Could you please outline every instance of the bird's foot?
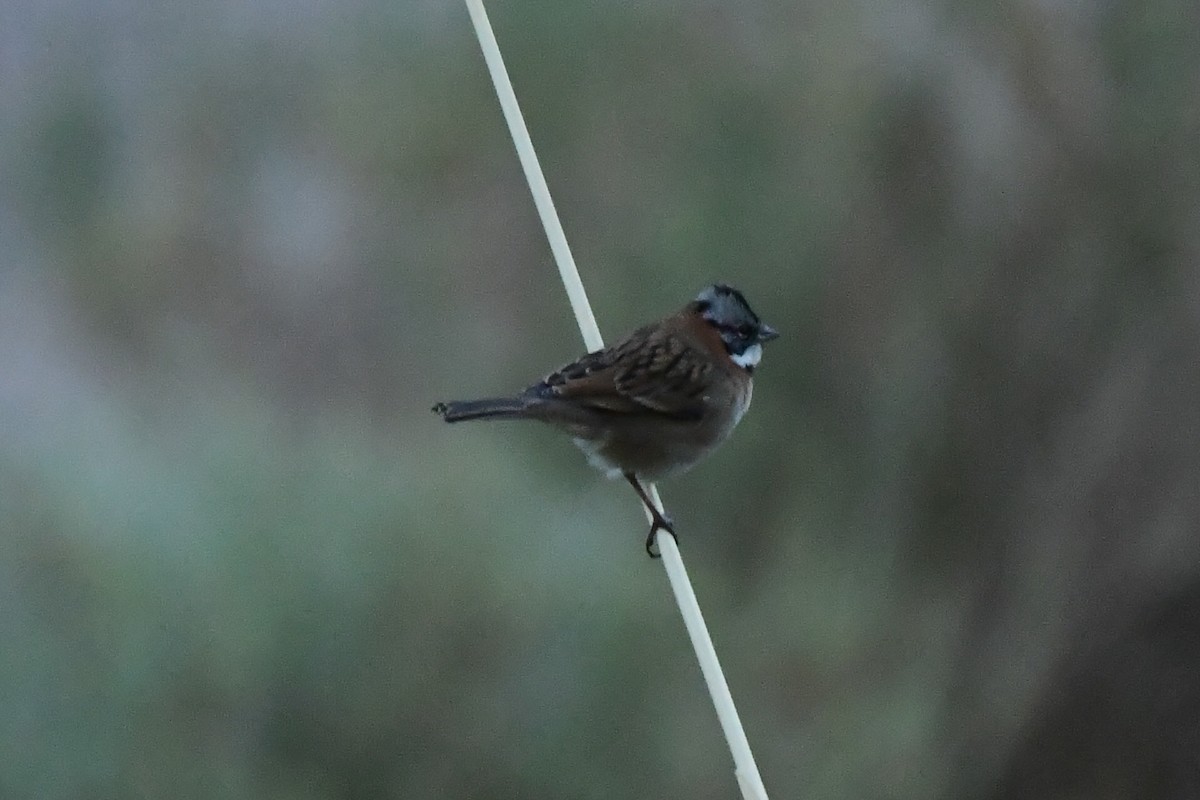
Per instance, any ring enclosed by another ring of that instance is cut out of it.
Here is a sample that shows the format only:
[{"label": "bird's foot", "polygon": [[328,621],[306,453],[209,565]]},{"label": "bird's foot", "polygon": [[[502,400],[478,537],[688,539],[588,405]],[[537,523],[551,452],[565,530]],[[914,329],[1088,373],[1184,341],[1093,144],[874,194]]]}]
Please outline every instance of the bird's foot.
[{"label": "bird's foot", "polygon": [[661,530],[670,534],[678,545],[678,538],[674,528],[674,521],[669,516],[652,509],[653,519],[645,544],[646,551],[650,558],[655,559],[661,558],[661,552],[655,549],[657,532]]},{"label": "bird's foot", "polygon": [[678,539],[675,533],[673,520],[663,512],[659,510],[651,500],[641,482],[633,472],[625,472],[624,476],[634,489],[651,515],[652,522],[650,530],[645,543],[645,548],[649,556],[653,559],[661,558],[661,553],[655,550],[656,534],[660,529],[670,533],[678,544]]}]

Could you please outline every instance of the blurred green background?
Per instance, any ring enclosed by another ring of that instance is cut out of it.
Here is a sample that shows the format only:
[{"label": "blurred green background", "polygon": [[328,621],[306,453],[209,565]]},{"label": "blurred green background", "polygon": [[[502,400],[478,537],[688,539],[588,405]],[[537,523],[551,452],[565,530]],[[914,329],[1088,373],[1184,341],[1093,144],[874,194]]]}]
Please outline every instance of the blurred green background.
[{"label": "blurred green background", "polygon": [[[0,6],[0,789],[5,798],[728,798],[738,795],[729,759],[660,566],[643,556],[644,519],[629,488],[600,480],[561,436],[530,425],[444,427],[428,410],[433,401],[518,390],[582,348],[464,10],[457,2],[18,0]],[[601,326],[609,339],[677,307],[714,279],[734,283],[784,336],[767,351],[748,418],[721,452],[663,492],[772,798],[1183,798],[1200,794],[1200,7],[1194,1],[588,3],[512,0],[490,4],[493,22]]]}]

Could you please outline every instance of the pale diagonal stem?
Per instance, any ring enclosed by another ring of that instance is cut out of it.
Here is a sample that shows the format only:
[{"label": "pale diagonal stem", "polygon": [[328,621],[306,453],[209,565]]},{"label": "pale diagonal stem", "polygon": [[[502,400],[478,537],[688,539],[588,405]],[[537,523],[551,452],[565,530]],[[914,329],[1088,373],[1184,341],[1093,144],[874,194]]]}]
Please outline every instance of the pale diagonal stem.
[{"label": "pale diagonal stem", "polygon": [[[550,194],[487,15],[481,0],[465,0],[508,126],[586,347],[590,351],[602,349],[603,341]],[[768,800],[765,789],[674,537],[660,534],[656,536],[664,567],[735,764],[735,774],[745,800]],[[649,484],[646,490],[660,513],[665,513],[656,486]],[[652,514],[646,509],[647,520],[652,521]]]}]

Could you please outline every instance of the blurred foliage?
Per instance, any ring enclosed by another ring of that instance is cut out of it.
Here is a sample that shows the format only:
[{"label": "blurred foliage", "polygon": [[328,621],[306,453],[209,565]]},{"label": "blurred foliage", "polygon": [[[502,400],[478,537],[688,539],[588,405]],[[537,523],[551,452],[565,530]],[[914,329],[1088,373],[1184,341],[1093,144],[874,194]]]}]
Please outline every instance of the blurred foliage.
[{"label": "blurred foliage", "polygon": [[[0,342],[0,629],[0,791],[5,797],[490,798],[733,797],[737,791],[721,737],[660,569],[643,557],[641,513],[627,489],[600,481],[556,434],[529,426],[446,429],[426,410],[434,400],[518,389],[581,349],[466,16],[455,3],[15,3],[0,9]],[[749,417],[718,456],[665,488],[699,594],[772,797],[1183,798],[1200,794],[1200,491],[1200,6],[1180,0],[1094,4],[586,4],[517,0],[491,5],[494,25],[603,329],[612,337],[681,304],[714,278],[735,282],[784,337],[768,350]]]}]

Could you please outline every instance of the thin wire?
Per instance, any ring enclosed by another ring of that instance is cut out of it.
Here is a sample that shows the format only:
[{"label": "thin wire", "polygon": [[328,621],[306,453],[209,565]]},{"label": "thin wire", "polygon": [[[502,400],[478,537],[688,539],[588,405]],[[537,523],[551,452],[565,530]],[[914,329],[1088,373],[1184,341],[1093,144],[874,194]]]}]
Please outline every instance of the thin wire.
[{"label": "thin wire", "polygon": [[[465,0],[478,39],[519,157],[586,347],[591,351],[602,349],[603,341],[547,186],[487,15],[481,0]],[[664,566],[735,764],[735,775],[745,800],[767,800],[766,792],[682,559],[673,537],[660,535],[656,537]],[[661,513],[663,506],[656,487],[651,483],[647,492]],[[651,520],[650,512],[646,510],[647,521]]]}]

